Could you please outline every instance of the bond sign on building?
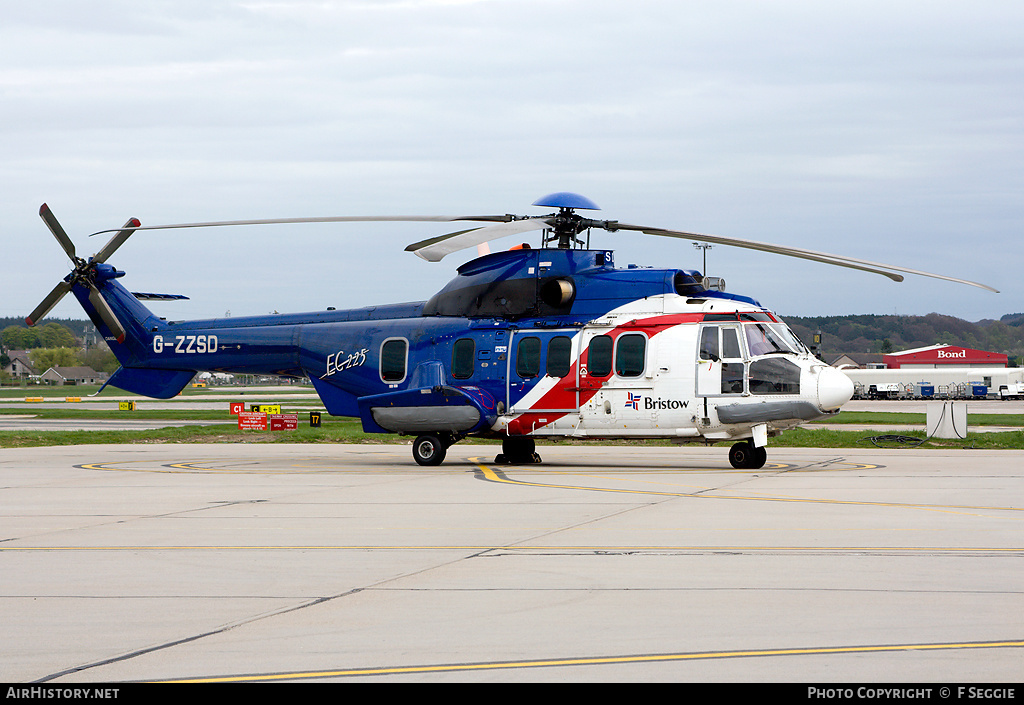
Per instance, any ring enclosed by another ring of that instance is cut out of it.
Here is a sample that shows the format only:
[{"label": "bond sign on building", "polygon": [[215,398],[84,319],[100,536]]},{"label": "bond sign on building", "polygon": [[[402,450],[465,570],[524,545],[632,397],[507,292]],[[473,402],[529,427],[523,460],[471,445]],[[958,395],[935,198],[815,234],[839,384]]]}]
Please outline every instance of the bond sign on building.
[{"label": "bond sign on building", "polygon": [[883,359],[887,369],[927,368],[932,369],[954,367],[1006,367],[1008,363],[1008,355],[948,345],[934,345],[885,355]]}]

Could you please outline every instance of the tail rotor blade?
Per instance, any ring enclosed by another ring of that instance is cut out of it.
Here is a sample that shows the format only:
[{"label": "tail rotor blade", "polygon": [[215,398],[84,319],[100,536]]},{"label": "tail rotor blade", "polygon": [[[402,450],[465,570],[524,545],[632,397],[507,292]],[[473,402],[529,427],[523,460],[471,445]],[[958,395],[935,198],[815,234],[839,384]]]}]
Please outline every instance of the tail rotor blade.
[{"label": "tail rotor blade", "polygon": [[96,309],[100,317],[103,322],[114,336],[118,343],[123,343],[125,338],[125,331],[111,308],[97,288],[93,285],[90,285],[90,289],[89,300]]},{"label": "tail rotor blade", "polygon": [[48,314],[53,308],[72,288],[71,284],[62,280],[54,288],[32,312],[26,319],[27,326],[33,326]]},{"label": "tail rotor blade", "polygon": [[53,214],[45,202],[40,208],[39,212],[40,216],[62,247],[72,261],[77,263],[76,251],[73,243]]},{"label": "tail rotor blade", "polygon": [[125,224],[123,228],[115,234],[97,254],[93,257],[93,261],[97,263],[103,263],[130,237],[141,224],[139,220],[135,218],[131,218]]}]

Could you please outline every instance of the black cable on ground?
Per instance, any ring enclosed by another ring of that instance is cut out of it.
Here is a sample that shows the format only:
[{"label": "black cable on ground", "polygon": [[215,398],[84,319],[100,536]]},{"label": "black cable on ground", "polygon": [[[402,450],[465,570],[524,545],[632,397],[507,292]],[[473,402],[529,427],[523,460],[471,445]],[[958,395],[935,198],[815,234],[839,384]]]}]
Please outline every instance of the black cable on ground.
[{"label": "black cable on ground", "polygon": [[[864,441],[870,440],[877,447],[918,447],[935,436],[934,432],[924,438],[891,434],[866,437],[859,440]],[[950,422],[954,431],[961,440],[967,440],[967,429],[965,429],[962,437],[956,426],[956,420],[952,413],[952,409],[949,402],[943,402],[942,416],[939,421],[935,426],[935,430],[937,431],[948,410],[950,414]],[[891,443],[895,443],[895,446],[883,446],[879,445],[880,442]]]},{"label": "black cable on ground", "polygon": [[[915,447],[921,445],[931,437],[923,438],[890,434],[884,435],[865,437],[860,441],[871,441],[876,447]],[[887,443],[893,443],[898,444],[895,446],[880,446],[882,442]]]}]

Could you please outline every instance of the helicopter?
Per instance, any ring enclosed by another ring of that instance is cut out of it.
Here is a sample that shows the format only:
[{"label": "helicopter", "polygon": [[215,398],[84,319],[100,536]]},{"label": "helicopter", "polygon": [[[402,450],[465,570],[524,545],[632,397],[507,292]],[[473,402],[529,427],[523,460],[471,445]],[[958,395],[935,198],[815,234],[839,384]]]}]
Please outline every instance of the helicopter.
[{"label": "helicopter", "polygon": [[[350,216],[224,221],[145,226],[133,217],[120,228],[92,234],[114,234],[93,257],[82,258],[46,203],[39,215],[72,261],[73,269],[25,320],[36,325],[67,293],[73,293],[122,365],[106,383],[129,392],[163,400],[177,395],[199,371],[308,378],[330,415],[360,418],[364,432],[413,436],[412,456],[420,466],[439,466],[454,443],[469,437],[502,440],[496,464],[540,463],[536,439],[668,439],[678,444],[730,442],[729,463],[736,469],[758,469],[766,464],[768,440],[803,423],[836,414],[854,393],[850,378],[816,358],[778,315],[748,296],[727,292],[724,280],[693,269],[616,267],[612,249],[590,249],[590,231],[629,231],[746,248],[870,272],[903,282],[905,272],[997,291],[984,284],[860,259],[747,240],[586,218],[576,211],[600,209],[591,199],[568,191],[540,197],[533,205],[558,209],[546,215],[394,216]],[[142,301],[185,297],[178,295],[132,293],[117,281],[126,274],[106,262],[138,230],[253,225],[369,221],[472,222],[472,227],[414,243],[405,248],[431,263],[475,245],[480,255],[458,267],[456,276],[429,300],[352,309],[170,322],[152,313]],[[531,231],[542,231],[539,247],[524,245],[489,253],[489,241]]]}]

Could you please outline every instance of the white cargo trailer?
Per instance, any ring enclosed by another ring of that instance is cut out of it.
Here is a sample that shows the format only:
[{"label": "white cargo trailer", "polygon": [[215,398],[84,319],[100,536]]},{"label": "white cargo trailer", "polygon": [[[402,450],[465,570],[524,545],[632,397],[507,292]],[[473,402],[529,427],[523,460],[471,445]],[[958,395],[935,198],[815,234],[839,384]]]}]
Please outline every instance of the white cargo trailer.
[{"label": "white cargo trailer", "polygon": [[1024,368],[989,367],[947,367],[940,368],[869,369],[840,368],[854,382],[855,398],[934,398],[939,399],[1008,398],[1024,394]]}]

